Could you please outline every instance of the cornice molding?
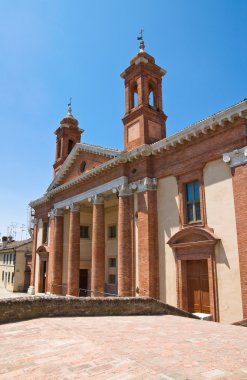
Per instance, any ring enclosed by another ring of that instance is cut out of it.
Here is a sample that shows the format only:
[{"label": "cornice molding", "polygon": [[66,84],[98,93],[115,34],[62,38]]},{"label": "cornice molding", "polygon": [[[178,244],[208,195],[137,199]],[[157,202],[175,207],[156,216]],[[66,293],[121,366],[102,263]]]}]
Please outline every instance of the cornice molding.
[{"label": "cornice molding", "polygon": [[229,165],[232,168],[240,165],[247,164],[247,146],[244,147],[240,149],[236,149],[230,152],[224,153],[223,156],[223,161]]},{"label": "cornice molding", "polygon": [[[194,124],[171,136],[150,145],[146,144],[129,151],[122,151],[99,147],[88,144],[76,144],[71,153],[64,163],[49,187],[46,194],[41,198],[29,203],[31,207],[35,207],[50,200],[55,194],[70,188],[91,178],[96,176],[101,173],[114,167],[140,158],[140,157],[159,154],[161,152],[177,145],[183,144],[191,140],[191,138],[198,138],[200,134],[206,134],[210,131],[214,131],[217,126],[224,127],[226,122],[233,122],[237,117],[247,119],[247,100],[245,100],[223,111],[219,112],[208,118]],[[94,149],[103,154],[104,151],[109,153],[109,156],[113,156],[113,158],[91,170],[61,185],[58,184],[64,174],[70,167],[80,150],[88,151]]]}]

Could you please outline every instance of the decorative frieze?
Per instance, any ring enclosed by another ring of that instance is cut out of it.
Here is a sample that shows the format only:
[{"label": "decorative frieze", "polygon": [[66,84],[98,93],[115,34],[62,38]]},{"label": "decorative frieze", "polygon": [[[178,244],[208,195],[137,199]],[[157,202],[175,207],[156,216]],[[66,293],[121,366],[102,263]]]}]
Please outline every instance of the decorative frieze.
[{"label": "decorative frieze", "polygon": [[235,167],[240,165],[247,164],[247,146],[244,147],[240,149],[236,149],[230,152],[224,153],[223,156],[223,161],[228,164],[229,164],[230,167]]}]

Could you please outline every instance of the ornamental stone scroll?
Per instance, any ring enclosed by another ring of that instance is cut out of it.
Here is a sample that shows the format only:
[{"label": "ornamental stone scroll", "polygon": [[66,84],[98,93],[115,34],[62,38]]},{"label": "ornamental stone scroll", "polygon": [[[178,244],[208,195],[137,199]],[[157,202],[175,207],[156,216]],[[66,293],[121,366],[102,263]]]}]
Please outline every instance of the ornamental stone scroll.
[{"label": "ornamental stone scroll", "polygon": [[236,149],[230,152],[226,153],[223,154],[223,161],[228,164],[232,168],[240,165],[247,164],[247,146],[244,147],[240,149]]}]

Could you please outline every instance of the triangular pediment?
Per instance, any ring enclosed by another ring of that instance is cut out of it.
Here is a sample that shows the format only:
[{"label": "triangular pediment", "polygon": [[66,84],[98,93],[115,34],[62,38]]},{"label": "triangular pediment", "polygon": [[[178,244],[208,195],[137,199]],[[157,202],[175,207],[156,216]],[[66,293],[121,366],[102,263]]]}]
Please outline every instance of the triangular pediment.
[{"label": "triangular pediment", "polygon": [[98,166],[112,159],[112,158],[120,156],[121,151],[116,149],[106,148],[84,143],[77,143],[71,152],[54,178],[47,191],[54,189],[54,188],[74,179],[92,170]]}]

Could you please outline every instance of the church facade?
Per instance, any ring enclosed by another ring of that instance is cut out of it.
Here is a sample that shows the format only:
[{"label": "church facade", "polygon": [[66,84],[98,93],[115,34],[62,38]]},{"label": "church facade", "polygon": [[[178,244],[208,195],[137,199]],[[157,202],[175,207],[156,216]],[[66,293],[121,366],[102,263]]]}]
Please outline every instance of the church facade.
[{"label": "church facade", "polygon": [[162,79],[166,72],[156,64],[154,58],[142,50],[130,61],[130,65],[121,75],[125,82],[124,151],[79,142],[83,131],[79,128],[77,119],[72,116],[71,107],[56,131],[56,154],[54,166],[54,178],[44,196],[30,203],[35,212],[33,236],[33,256],[30,293],[44,293],[70,295],[105,296],[109,295],[128,296],[149,296],[191,312],[211,314],[215,321],[234,322],[247,317],[247,99],[195,124],[167,138],[165,127],[167,117],[163,111],[162,96]]}]

